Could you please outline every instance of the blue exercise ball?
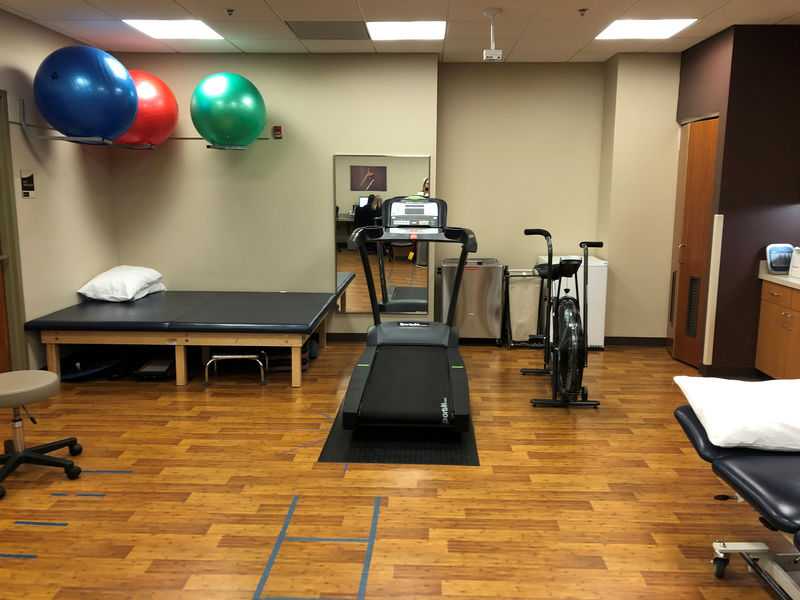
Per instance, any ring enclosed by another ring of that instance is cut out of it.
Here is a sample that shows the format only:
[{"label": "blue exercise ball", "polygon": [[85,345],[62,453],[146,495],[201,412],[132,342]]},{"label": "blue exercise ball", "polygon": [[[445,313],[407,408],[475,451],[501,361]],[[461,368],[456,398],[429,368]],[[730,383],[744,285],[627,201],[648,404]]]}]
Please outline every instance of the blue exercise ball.
[{"label": "blue exercise ball", "polygon": [[99,137],[112,140],[120,137],[130,128],[136,118],[138,101],[135,83],[127,70],[118,60],[102,50],[86,46],[68,46],[55,51],[45,58],[37,70],[34,80],[34,95],[37,106],[44,117],[57,130],[69,137]]}]

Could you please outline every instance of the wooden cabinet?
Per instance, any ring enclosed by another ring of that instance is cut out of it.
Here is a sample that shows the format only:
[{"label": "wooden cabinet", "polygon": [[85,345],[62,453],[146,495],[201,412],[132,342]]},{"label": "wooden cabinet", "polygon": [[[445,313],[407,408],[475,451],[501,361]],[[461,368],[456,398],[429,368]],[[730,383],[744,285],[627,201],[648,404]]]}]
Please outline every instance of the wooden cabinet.
[{"label": "wooden cabinet", "polygon": [[760,310],[756,361],[755,368],[774,378],[791,379],[800,378],[800,291],[764,280],[762,284],[761,306]]}]

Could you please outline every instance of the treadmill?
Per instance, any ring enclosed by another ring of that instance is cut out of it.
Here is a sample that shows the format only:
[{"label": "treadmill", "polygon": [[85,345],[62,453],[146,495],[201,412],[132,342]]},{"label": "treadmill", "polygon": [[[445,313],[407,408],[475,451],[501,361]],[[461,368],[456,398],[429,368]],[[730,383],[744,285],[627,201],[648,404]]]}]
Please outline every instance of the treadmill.
[{"label": "treadmill", "polygon": [[[381,294],[381,298],[378,303],[379,312],[411,312],[428,313],[428,289],[427,285],[423,287],[387,286],[383,248],[383,243],[378,241],[378,266]],[[376,224],[387,223],[389,227],[396,227],[400,225],[395,220],[405,219],[404,215],[399,215],[392,216],[389,211],[384,222],[384,214],[383,209],[379,223],[376,218]],[[438,215],[438,227],[443,228],[446,224],[446,204]],[[413,210],[413,200],[420,200],[427,201],[428,199],[422,196],[408,196],[404,198],[409,202],[409,210]],[[388,204],[385,202],[382,207]]]},{"label": "treadmill", "polygon": [[[367,331],[367,347],[357,361],[342,404],[343,428],[351,430],[366,427],[434,427],[451,429],[460,432],[467,431],[470,425],[470,411],[468,381],[464,363],[458,349],[459,335],[453,324],[458,295],[468,253],[477,252],[477,242],[471,229],[442,226],[447,204],[440,198],[391,198],[383,203],[383,220],[389,226],[370,226],[356,229],[348,240],[348,250],[359,250],[369,291],[374,323]],[[376,290],[366,250],[366,243],[409,240],[462,244],[446,323],[410,320],[381,323]]]}]

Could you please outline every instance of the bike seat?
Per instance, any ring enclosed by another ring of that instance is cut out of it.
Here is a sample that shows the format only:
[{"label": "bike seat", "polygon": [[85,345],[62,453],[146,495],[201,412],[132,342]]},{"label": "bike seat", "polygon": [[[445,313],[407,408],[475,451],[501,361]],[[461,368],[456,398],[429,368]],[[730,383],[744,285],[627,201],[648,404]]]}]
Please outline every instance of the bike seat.
[{"label": "bike seat", "polygon": [[575,275],[582,262],[581,258],[575,257],[564,257],[557,263],[552,264],[552,273],[549,271],[547,263],[540,263],[534,267],[539,276],[545,279],[554,280]]}]

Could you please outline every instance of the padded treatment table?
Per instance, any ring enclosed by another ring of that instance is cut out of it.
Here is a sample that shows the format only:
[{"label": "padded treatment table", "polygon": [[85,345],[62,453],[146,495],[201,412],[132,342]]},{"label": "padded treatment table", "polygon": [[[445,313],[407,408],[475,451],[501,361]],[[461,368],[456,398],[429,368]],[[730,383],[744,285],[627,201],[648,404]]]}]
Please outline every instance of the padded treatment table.
[{"label": "padded treatment table", "polygon": [[[709,439],[704,427],[690,406],[686,405],[677,408],[674,414],[699,456],[711,464],[713,472],[726,483],[744,500],[761,515],[760,521],[769,528],[783,533],[800,551],[800,452],[783,452],[735,447],[731,448],[716,446]],[[730,553],[740,553],[755,572],[765,580],[781,598],[800,599],[800,585],[787,572],[797,572],[800,568],[800,554],[775,555],[762,543],[729,543],[717,541],[712,545],[718,556],[713,561],[716,576],[722,577]]]},{"label": "padded treatment table", "polygon": [[60,344],[77,344],[170,345],[175,347],[176,385],[187,385],[186,346],[209,346],[292,347],[292,387],[300,387],[302,383],[302,367],[301,348],[313,333],[318,332],[321,348],[326,346],[326,319],[354,277],[354,273],[338,273],[335,293],[172,291],[158,292],[132,302],[87,301],[30,321],[24,326],[29,330],[39,330],[42,342],[46,345],[48,370],[60,375]]}]

